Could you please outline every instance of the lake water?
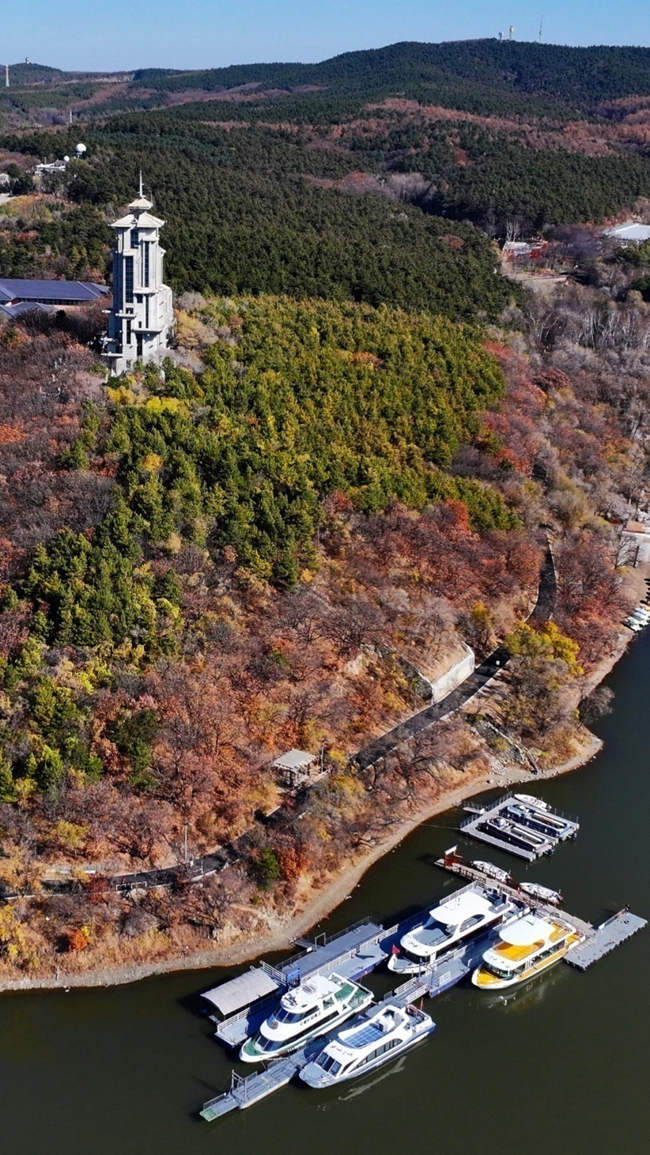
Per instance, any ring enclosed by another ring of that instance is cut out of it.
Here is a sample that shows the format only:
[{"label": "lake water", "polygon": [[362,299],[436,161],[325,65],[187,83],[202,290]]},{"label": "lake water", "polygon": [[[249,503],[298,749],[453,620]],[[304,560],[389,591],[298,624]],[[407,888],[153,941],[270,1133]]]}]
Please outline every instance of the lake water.
[{"label": "lake water", "polygon": [[[222,971],[189,972],[112,990],[4,995],[0,1000],[0,1086],[2,1149],[15,1155],[187,1155],[227,1150],[230,1155],[291,1154],[305,1148],[310,1155],[390,1155],[405,1150],[445,1155],[501,1155],[505,1152],[639,1155],[649,1149],[644,1121],[648,1095],[648,933],[646,929],[583,974],[562,964],[505,1000],[462,984],[425,1005],[439,1025],[434,1035],[412,1052],[366,1080],[323,1093],[292,1085],[250,1109],[208,1126],[195,1116],[203,1101],[228,1085],[230,1064],[210,1033],[210,1021],[199,1014],[196,993],[218,981]],[[607,682],[616,693],[615,711],[597,727],[607,747],[588,767],[556,781],[531,787],[547,801],[579,816],[583,825],[577,841],[561,846],[551,858],[529,865],[475,843],[466,847],[471,853],[511,867],[516,875],[562,888],[568,909],[596,921],[626,903],[646,918],[650,910],[648,823],[650,812],[650,631],[635,642]],[[434,867],[431,860],[456,839],[457,811],[435,817],[373,868],[325,926],[335,930],[369,912],[385,917],[412,906],[422,906],[458,884]]]}]

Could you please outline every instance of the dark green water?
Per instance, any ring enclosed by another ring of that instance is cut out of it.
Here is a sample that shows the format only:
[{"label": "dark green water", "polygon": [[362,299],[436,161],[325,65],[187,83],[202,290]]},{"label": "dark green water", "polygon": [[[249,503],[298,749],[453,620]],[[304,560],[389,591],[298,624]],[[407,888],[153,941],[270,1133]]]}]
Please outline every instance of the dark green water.
[{"label": "dark green water", "polygon": [[[648,931],[643,931],[583,975],[562,964],[506,1000],[461,985],[428,1004],[439,1028],[427,1042],[372,1078],[323,1093],[291,1086],[258,1105],[209,1126],[196,1119],[198,1105],[228,1083],[229,1063],[196,1010],[194,995],[219,979],[219,971],[182,974],[109,991],[2,996],[0,1000],[0,1086],[2,1149],[15,1155],[169,1155],[227,1151],[233,1155],[308,1151],[308,1155],[417,1152],[471,1155],[512,1152],[636,1155],[647,1150]],[[532,789],[550,802],[581,817],[579,840],[560,848],[552,858],[514,872],[562,888],[568,909],[596,920],[627,902],[640,915],[650,913],[648,822],[650,811],[650,632],[633,645],[608,682],[616,694],[615,712],[599,726],[607,748],[586,769]],[[327,924],[334,929],[370,911],[385,917],[413,904],[423,905],[452,885],[430,860],[454,840],[455,811],[419,829],[373,869]],[[512,867],[518,863],[473,844],[472,853]]]}]

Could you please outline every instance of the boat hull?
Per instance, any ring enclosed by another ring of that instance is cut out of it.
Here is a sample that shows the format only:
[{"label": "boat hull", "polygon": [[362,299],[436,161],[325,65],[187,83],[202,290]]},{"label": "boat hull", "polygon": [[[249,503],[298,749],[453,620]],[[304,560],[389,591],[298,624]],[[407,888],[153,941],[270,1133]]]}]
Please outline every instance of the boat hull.
[{"label": "boat hull", "polygon": [[405,1052],[432,1033],[435,1029],[436,1024],[434,1023],[422,1030],[411,1039],[405,1040],[403,1044],[367,1063],[361,1068],[339,1076],[333,1076],[328,1072],[324,1071],[316,1062],[310,1062],[298,1073],[301,1080],[314,1089],[322,1089],[359,1078],[372,1071],[391,1062]]},{"label": "boat hull", "polygon": [[367,997],[348,1008],[337,1017],[323,1022],[320,1026],[316,1025],[312,1030],[295,1036],[280,1048],[270,1051],[253,1050],[252,1039],[247,1040],[241,1047],[239,1054],[241,1061],[252,1064],[260,1062],[266,1062],[287,1056],[313,1040],[325,1034],[338,1027],[353,1015],[359,1014],[369,1007],[373,1000],[373,995],[369,992]]},{"label": "boat hull", "polygon": [[574,945],[581,941],[580,936],[576,936],[553,955],[541,961],[538,965],[533,965],[521,974],[509,979],[504,979],[497,976],[488,971],[482,966],[477,967],[472,974],[471,979],[473,985],[482,991],[493,992],[521,985],[533,979],[560,961]]},{"label": "boat hull", "polygon": [[[427,955],[423,955],[419,962],[406,959],[399,954],[392,954],[387,962],[388,969],[395,973],[402,974],[417,974],[430,968],[438,961],[443,961],[447,953],[488,933],[503,920],[505,914],[499,913],[488,919],[478,926],[473,927],[468,933],[458,935],[451,938]],[[513,913],[509,909],[506,914]]]}]

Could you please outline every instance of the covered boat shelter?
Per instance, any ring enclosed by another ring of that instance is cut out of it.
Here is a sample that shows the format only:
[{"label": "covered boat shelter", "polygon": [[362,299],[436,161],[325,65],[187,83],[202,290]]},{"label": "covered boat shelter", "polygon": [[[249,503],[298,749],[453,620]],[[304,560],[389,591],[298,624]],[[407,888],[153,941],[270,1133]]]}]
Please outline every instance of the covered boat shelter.
[{"label": "covered boat shelter", "polygon": [[267,971],[260,967],[253,967],[236,978],[208,990],[201,995],[224,1017],[233,1014],[261,998],[279,989],[279,985]]}]

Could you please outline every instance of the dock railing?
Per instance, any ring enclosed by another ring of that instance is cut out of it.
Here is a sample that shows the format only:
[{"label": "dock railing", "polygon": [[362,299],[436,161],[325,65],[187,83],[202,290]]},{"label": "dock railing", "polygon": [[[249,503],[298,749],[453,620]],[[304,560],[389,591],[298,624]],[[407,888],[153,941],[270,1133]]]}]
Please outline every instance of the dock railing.
[{"label": "dock railing", "polygon": [[258,965],[271,979],[277,983],[279,987],[285,986],[287,982],[287,978],[285,972],[268,963],[263,960],[261,960]]},{"label": "dock railing", "polygon": [[[579,826],[580,822],[577,816],[568,813],[557,807],[549,805],[549,809],[548,813],[552,816],[563,818],[566,821]],[[507,791],[493,806],[497,804],[500,800],[507,801],[518,801],[515,791]],[[490,809],[489,804],[485,809]],[[541,809],[543,813],[543,808],[539,808]]]}]

